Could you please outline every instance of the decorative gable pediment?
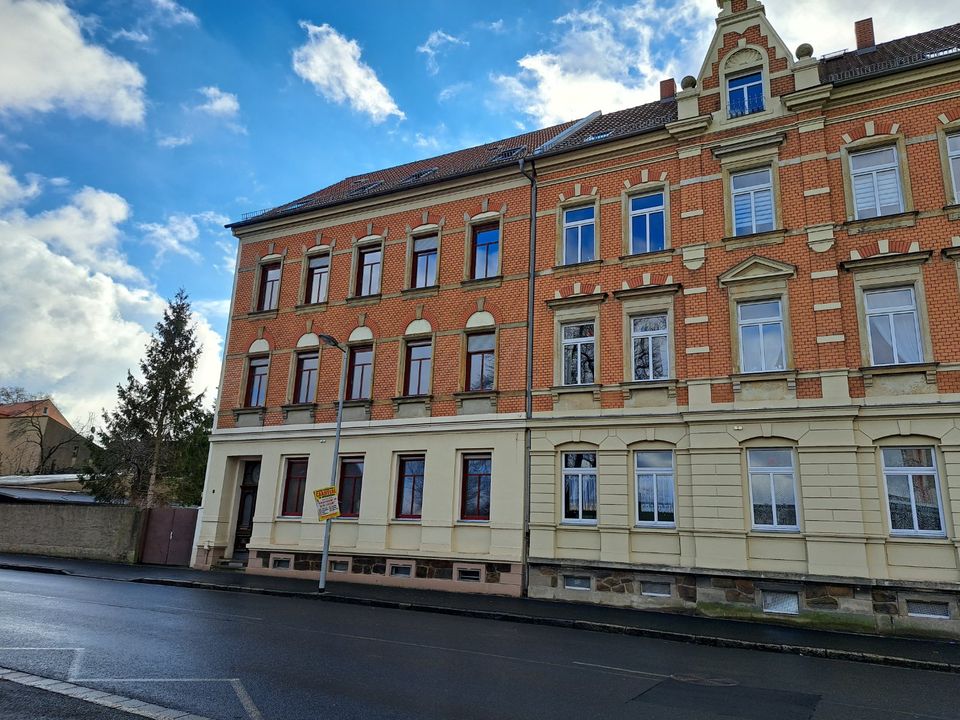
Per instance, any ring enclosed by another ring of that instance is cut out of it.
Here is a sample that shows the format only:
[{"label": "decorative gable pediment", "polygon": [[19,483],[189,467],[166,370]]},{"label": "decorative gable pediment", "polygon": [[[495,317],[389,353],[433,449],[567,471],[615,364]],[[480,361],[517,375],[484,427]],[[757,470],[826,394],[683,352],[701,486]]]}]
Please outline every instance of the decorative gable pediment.
[{"label": "decorative gable pediment", "polygon": [[796,276],[796,267],[792,265],[768,258],[757,256],[751,256],[718,277],[720,284],[725,286],[733,284],[774,279],[780,279],[785,280]]}]

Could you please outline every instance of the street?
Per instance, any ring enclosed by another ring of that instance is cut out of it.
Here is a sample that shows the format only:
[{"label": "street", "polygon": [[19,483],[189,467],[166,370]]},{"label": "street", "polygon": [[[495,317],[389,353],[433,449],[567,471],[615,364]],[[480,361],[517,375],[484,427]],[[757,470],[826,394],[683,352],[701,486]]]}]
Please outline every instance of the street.
[{"label": "street", "polygon": [[[297,599],[239,594],[0,570],[0,666],[63,680],[216,719],[303,718],[607,718],[611,717],[769,720],[840,719],[853,720],[958,719],[960,676],[761,652],[725,649],[582,631]],[[0,719],[32,716],[8,714],[0,706]],[[105,709],[88,717],[116,717]],[[51,694],[51,703],[68,700]]]}]

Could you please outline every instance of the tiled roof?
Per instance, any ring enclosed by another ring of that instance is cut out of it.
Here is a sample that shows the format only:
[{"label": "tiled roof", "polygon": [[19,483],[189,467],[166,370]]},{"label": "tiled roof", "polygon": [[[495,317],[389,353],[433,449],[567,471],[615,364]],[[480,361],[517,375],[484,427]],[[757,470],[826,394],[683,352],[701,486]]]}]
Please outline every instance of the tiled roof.
[{"label": "tiled roof", "polygon": [[[73,428],[49,398],[42,398],[37,400],[6,404],[0,404],[0,417],[40,417],[45,414],[57,422],[71,429]],[[46,407],[46,413],[43,412]]]},{"label": "tiled roof", "polygon": [[822,82],[838,85],[856,82],[874,76],[907,69],[917,65],[935,62],[945,59],[960,57],[960,23],[902,38],[882,43],[871,49],[849,51],[820,59],[820,75]]},{"label": "tiled roof", "polygon": [[623,137],[653,130],[677,119],[677,106],[674,98],[670,98],[599,116],[584,125],[549,149],[549,153],[560,152],[595,143],[614,140]]},{"label": "tiled roof", "polygon": [[[677,119],[677,106],[674,98],[652,102],[582,121],[572,121],[487,144],[348,178],[289,203],[270,209],[245,215],[241,221],[228,227],[251,224],[268,219],[336,205],[362,198],[384,195],[411,187],[425,185],[485,170],[508,166],[518,162],[521,157],[532,155],[536,149],[574,127],[572,133],[548,148],[551,154],[649,132]],[[848,84],[891,72],[960,56],[960,23],[879,44],[870,50],[848,51],[821,58],[819,66],[821,81],[836,84]]]},{"label": "tiled roof", "polygon": [[498,141],[348,178],[297,200],[245,218],[241,223],[251,220],[259,221],[303,210],[327,207],[362,198],[387,194],[410,187],[428,184],[475,172],[516,164],[521,158],[574,125],[578,121],[571,121]]}]

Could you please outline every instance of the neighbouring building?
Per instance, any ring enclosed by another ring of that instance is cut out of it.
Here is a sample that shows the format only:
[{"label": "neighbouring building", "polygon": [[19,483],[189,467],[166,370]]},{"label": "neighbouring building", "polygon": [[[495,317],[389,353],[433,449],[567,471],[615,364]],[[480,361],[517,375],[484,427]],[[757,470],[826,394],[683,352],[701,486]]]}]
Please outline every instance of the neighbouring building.
[{"label": "neighbouring building", "polygon": [[39,474],[50,474],[78,469],[90,456],[88,441],[74,429],[70,422],[65,418],[49,397],[14,403],[0,404],[0,475]]},{"label": "neighbouring building", "polygon": [[960,301],[960,24],[877,44],[870,19],[856,23],[857,49],[816,58],[810,45],[787,49],[756,0],[720,0],[716,31],[697,75],[663,82],[659,101],[360,176],[232,224],[239,246],[230,328],[196,553],[199,567],[242,559],[249,571],[316,575],[324,533],[310,503],[312,490],[328,484],[341,351],[321,345],[319,334],[332,335],[346,347],[348,400],[337,480],[343,517],[332,524],[331,578],[794,621],[847,629],[954,634],[960,632],[960,338],[954,315]]}]

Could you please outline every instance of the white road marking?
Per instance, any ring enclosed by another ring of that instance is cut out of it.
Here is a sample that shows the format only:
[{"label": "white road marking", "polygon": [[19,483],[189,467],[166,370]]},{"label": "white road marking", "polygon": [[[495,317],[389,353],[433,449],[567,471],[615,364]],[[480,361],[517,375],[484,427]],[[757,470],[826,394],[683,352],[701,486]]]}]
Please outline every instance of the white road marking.
[{"label": "white road marking", "polygon": [[670,679],[672,676],[668,674],[661,674],[631,669],[605,665],[575,661],[571,663],[575,665],[589,667],[641,675],[658,678],[666,679]]},{"label": "white road marking", "polygon": [[239,679],[233,679],[231,683],[238,698],[249,716],[250,720],[263,720],[263,716],[257,707]]}]

